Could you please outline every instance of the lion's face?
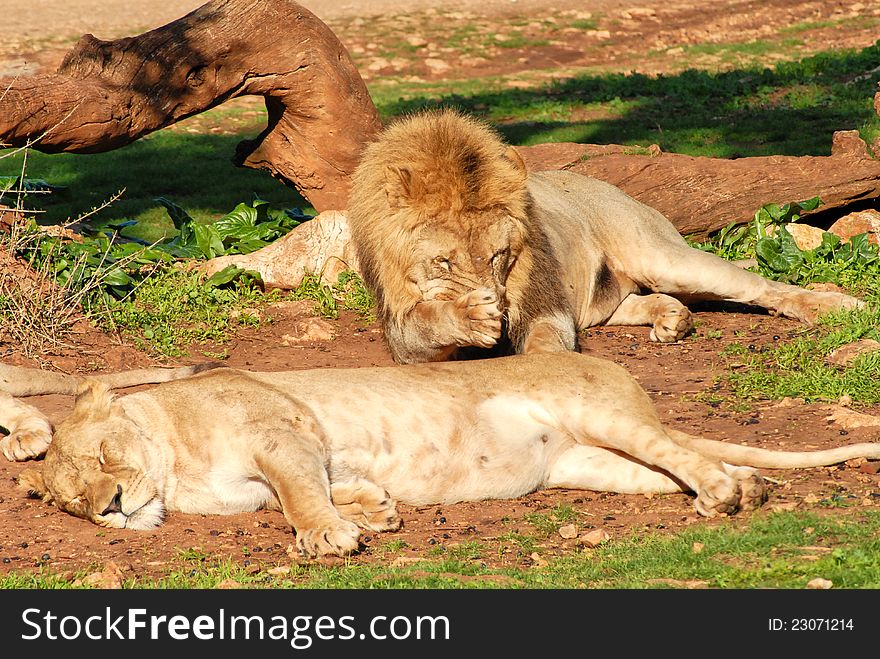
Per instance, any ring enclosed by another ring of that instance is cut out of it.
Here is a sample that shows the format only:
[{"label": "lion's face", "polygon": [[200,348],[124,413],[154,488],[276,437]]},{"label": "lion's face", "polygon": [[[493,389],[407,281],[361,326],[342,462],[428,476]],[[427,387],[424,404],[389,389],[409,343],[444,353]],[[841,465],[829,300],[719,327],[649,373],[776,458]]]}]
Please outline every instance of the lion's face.
[{"label": "lion's face", "polygon": [[139,529],[151,529],[161,524],[164,518],[164,504],[154,482],[147,474],[143,438],[139,428],[112,405],[109,393],[94,385],[91,390],[79,398],[74,413],[57,428],[52,442],[40,467],[22,474],[21,483],[48,501],[53,501],[60,509],[104,527]]},{"label": "lion's face", "polygon": [[[428,224],[421,230],[413,258],[414,265],[412,275],[425,300],[451,301],[473,290],[484,288],[497,292],[499,300],[503,300],[508,276],[523,248],[524,234],[521,223],[508,216],[501,209],[482,212],[478,222],[440,222]],[[461,225],[474,227],[472,231],[462,234]]]}]

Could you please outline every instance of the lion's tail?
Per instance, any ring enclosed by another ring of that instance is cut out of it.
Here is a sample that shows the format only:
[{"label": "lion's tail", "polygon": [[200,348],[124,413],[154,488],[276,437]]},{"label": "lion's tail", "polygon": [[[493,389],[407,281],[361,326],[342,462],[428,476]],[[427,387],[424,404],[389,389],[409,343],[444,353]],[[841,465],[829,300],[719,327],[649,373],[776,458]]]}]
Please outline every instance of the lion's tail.
[{"label": "lion's tail", "polygon": [[880,443],[859,443],[825,450],[807,451],[778,451],[740,445],[697,437],[667,428],[666,432],[677,444],[734,465],[762,468],[801,468],[831,465],[855,458],[880,459]]},{"label": "lion's tail", "polygon": [[[37,369],[0,364],[0,392],[4,392],[16,397],[50,394],[58,394],[75,395],[85,378],[81,376],[54,372]],[[205,363],[196,365],[174,368],[154,368],[136,369],[114,373],[87,376],[104,384],[111,389],[124,388],[137,385],[159,383],[191,377],[201,372],[223,366],[217,363]]]}]

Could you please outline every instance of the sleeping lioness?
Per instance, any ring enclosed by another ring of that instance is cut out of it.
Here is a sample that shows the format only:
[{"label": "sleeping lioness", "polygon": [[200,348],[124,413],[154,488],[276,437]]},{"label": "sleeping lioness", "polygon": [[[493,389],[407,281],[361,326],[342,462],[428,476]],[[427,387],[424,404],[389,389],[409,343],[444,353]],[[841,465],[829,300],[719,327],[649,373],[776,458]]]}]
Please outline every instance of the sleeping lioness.
[{"label": "sleeping lioness", "polygon": [[621,366],[574,352],[506,357],[481,361],[351,369],[324,369],[268,373],[220,369],[114,399],[102,383],[92,382],[77,399],[73,413],[59,425],[43,461],[21,474],[20,484],[69,512],[103,526],[149,530],[162,522],[166,510],[210,514],[250,511],[265,507],[280,509],[296,532],[297,547],[304,556],[345,555],[357,549],[360,529],[393,530],[401,525],[395,501],[415,505],[516,497],[540,488],[579,488],[627,493],[694,492],[697,512],[707,516],[760,506],[765,497],[764,482],[752,467],[802,467],[829,464],[855,457],[880,458],[880,444],[858,444],[825,451],[791,453],[771,451],[698,438],[662,425],[647,395]]},{"label": "sleeping lioness", "polygon": [[364,153],[352,180],[348,218],[364,281],[377,298],[379,318],[394,360],[408,363],[513,352],[576,350],[578,330],[598,325],[648,325],[652,341],[675,342],[694,327],[687,301],[703,299],[733,301],[762,307],[811,324],[823,312],[862,305],[857,298],[834,292],[817,292],[769,280],[704,251],[690,247],[667,218],[608,183],[567,171],[528,172],[517,150],[504,144],[492,130],[471,118],[446,110],[409,116],[390,125]]}]

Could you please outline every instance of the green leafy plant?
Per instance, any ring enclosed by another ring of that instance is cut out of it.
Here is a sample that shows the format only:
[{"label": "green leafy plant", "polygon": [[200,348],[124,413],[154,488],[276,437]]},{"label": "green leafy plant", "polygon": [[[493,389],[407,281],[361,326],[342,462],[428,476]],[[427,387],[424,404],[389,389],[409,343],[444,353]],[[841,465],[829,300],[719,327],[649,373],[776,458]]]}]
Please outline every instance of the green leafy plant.
[{"label": "green leafy plant", "polygon": [[179,258],[211,258],[224,255],[250,253],[268,245],[311,217],[297,209],[275,209],[268,201],[256,199],[250,204],[240,203],[230,212],[211,223],[198,223],[181,207],[164,197],[156,199],[166,210],[179,234],[169,241],[158,243],[156,247]]},{"label": "green leafy plant", "polygon": [[821,244],[810,250],[801,250],[786,227],[799,220],[803,212],[816,209],[822,202],[817,196],[806,201],[766,205],[759,209],[750,223],[741,225],[730,224],[705,242],[689,241],[693,246],[731,260],[755,258],[759,274],[771,279],[802,286],[815,282],[833,283],[859,294],[870,296],[880,294],[880,258],[877,246],[869,241],[866,234],[856,235],[846,242],[830,232],[824,232]]}]

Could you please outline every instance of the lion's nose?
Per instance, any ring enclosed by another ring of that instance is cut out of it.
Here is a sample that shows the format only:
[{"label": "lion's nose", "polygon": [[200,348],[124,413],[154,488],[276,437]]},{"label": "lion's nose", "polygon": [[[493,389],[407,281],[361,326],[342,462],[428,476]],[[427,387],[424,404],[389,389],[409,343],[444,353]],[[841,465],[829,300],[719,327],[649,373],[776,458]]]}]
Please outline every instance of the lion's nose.
[{"label": "lion's nose", "polygon": [[101,514],[106,515],[110,513],[122,513],[121,495],[122,497],[122,488],[121,484],[117,484],[117,490],[116,494],[113,498],[110,503],[106,508]]}]

